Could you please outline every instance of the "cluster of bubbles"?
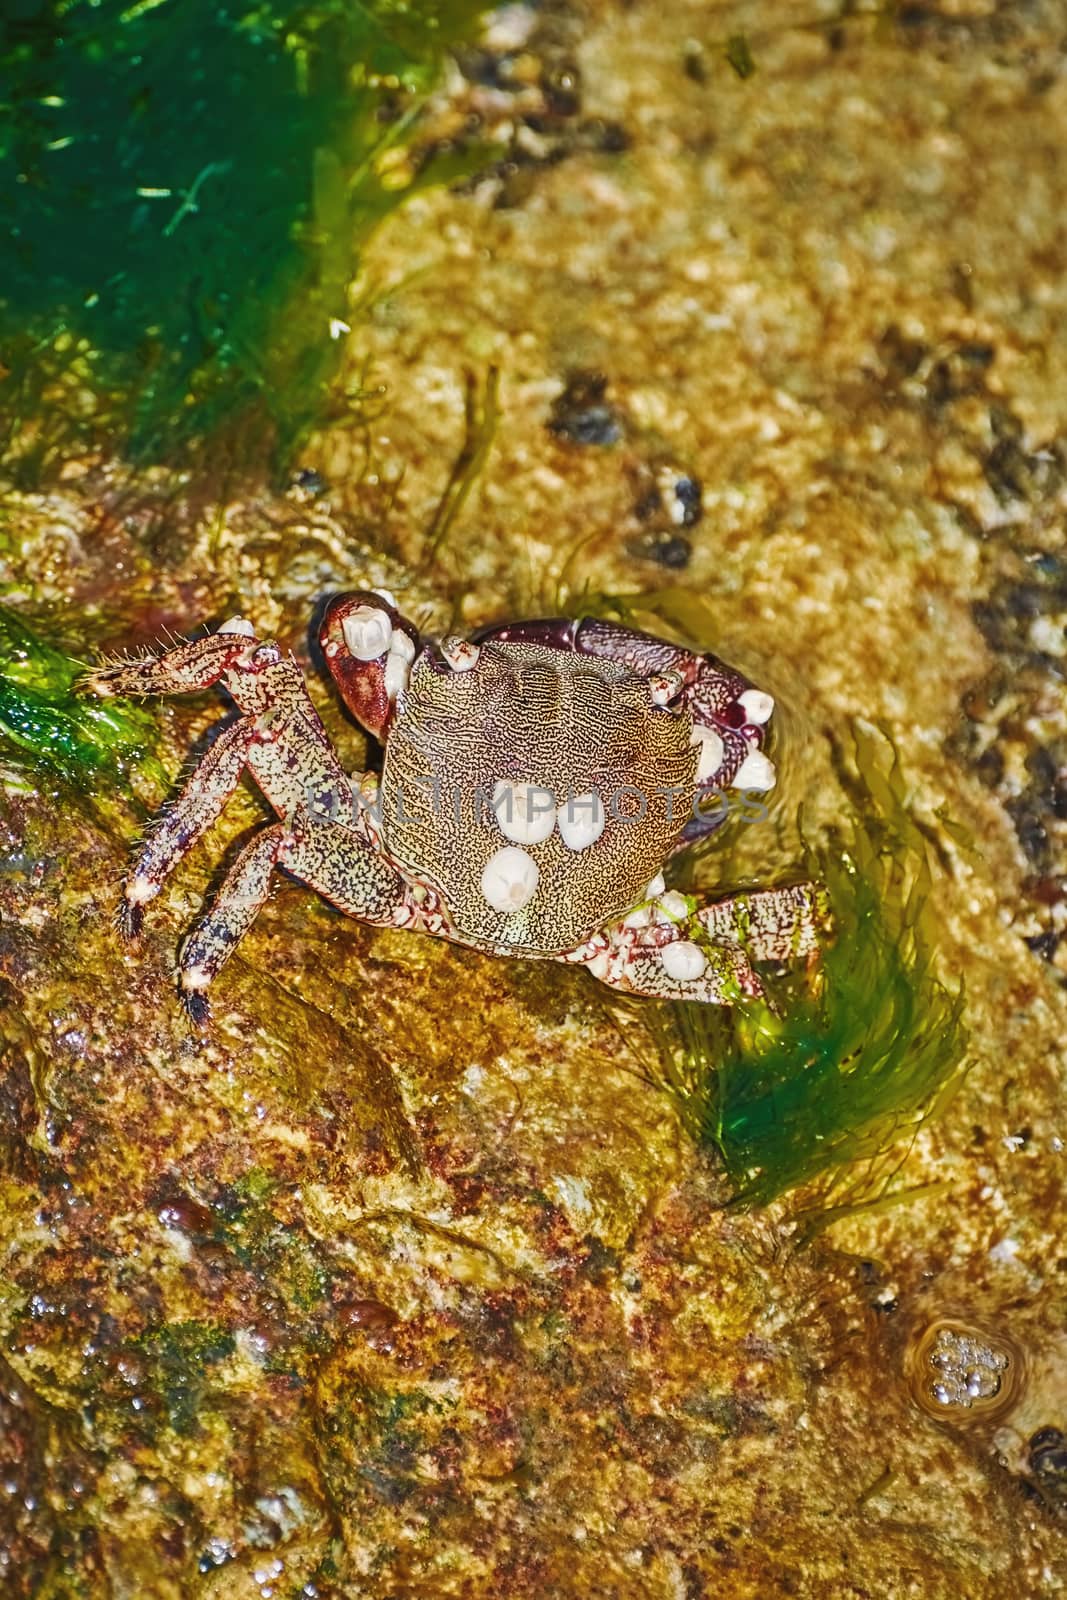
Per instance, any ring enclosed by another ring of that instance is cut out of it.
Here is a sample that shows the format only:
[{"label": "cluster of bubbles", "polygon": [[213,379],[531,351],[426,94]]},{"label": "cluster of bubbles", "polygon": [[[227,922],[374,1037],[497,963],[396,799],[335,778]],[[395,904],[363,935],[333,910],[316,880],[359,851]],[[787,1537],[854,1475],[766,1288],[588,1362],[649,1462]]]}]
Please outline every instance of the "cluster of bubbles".
[{"label": "cluster of bubbles", "polygon": [[1024,1366],[1022,1353],[1007,1336],[947,1318],[928,1325],[909,1352],[908,1375],[913,1397],[925,1411],[943,1420],[971,1423],[1001,1417],[1015,1405],[1022,1385]]}]

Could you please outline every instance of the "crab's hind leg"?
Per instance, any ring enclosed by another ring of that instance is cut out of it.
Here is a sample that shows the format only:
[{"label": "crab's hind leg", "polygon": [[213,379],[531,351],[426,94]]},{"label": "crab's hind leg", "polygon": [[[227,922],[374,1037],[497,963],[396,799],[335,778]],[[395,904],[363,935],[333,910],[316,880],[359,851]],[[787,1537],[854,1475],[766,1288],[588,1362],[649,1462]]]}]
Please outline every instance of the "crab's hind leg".
[{"label": "crab's hind leg", "polygon": [[707,1003],[731,1004],[741,998],[760,996],[764,990],[751,962],[799,960],[815,954],[829,921],[825,894],[810,882],[784,888],[740,894],[728,900],[705,906],[677,891],[669,891],[608,926],[587,948],[567,959],[579,959],[601,980],[623,991],[647,997],[695,1000]]},{"label": "crab's hind leg", "polygon": [[403,925],[417,922],[421,910],[397,869],[343,825],[299,816],[289,825],[278,823],[258,833],[237,857],[206,916],[183,943],[179,958],[179,985],[188,1013],[195,1022],[205,1022],[209,1012],[206,990],[251,924],[269,895],[274,870],[280,866],[300,882],[320,893],[345,913],[376,925]]}]

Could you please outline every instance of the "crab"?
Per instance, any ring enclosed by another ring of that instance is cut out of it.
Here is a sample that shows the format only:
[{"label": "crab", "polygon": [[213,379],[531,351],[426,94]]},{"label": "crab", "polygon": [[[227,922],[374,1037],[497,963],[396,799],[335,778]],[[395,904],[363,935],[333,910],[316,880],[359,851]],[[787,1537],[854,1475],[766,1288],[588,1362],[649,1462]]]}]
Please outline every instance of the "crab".
[{"label": "crab", "polygon": [[207,912],[179,947],[178,989],[194,1023],[208,1019],[208,988],[263,906],[278,868],[365,924],[414,930],[497,955],[579,963],[605,983],[633,995],[728,1004],[763,991],[753,963],[813,957],[824,919],[817,887],[804,882],[708,902],[666,887],[662,868],[677,852],[715,830],[736,800],[758,816],[776,774],[765,748],[773,697],[718,660],[607,620],[541,619],[492,626],[468,638],[423,639],[387,592],[370,590],[339,595],[326,606],[319,631],[321,651],[347,707],[384,752],[380,771],[348,775],[327,736],[294,658],[237,616],[209,634],[139,659],[102,663],[87,682],[97,696],[170,694],[222,685],[239,709],[142,842],[124,885],[119,925],[132,938],[168,875],[218,816],[246,768],[278,817],[241,850]]}]

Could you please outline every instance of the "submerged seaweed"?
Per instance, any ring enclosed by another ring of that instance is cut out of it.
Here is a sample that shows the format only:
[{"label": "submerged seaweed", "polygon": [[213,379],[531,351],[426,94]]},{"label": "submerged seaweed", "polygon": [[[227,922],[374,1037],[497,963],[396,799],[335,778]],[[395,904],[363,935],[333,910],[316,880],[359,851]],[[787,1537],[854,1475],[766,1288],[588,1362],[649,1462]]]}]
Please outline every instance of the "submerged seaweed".
[{"label": "submerged seaweed", "polygon": [[856,809],[849,824],[822,841],[808,843],[806,871],[828,889],[835,932],[815,970],[786,969],[765,977],[769,1001],[728,1009],[682,1004],[658,1008],[648,1017],[663,1075],[695,1137],[719,1150],[742,1204],[762,1204],[799,1185],[823,1180],[811,1207],[816,1218],[886,1202],[895,1167],[891,1152],[925,1120],[942,1109],[961,1080],[964,1065],[963,990],[951,993],[936,975],[931,885],[925,838],[908,811],[900,765],[888,740],[859,724],[854,731],[855,774],[848,779]]},{"label": "submerged seaweed", "polygon": [[244,451],[289,450],[321,412],[337,368],[357,251],[376,222],[417,186],[453,172],[388,168],[388,152],[410,135],[412,120],[438,73],[444,47],[472,31],[482,8],[468,0],[317,0],[297,8],[278,0],[189,0],[128,5],[125,0],[44,0],[0,17],[0,221],[9,244],[0,298],[0,448],[30,482],[66,450],[126,442],[135,453],[174,456],[227,419],[242,418]]},{"label": "submerged seaweed", "polygon": [[[149,713],[127,702],[93,701],[75,691],[85,667],[36,635],[16,613],[0,606],[0,734],[16,746],[24,764],[28,754],[30,765],[82,788],[85,773],[96,772],[120,778],[136,766],[156,767],[151,755],[157,736],[156,720]],[[153,775],[162,779],[162,771],[155,769]]]}]

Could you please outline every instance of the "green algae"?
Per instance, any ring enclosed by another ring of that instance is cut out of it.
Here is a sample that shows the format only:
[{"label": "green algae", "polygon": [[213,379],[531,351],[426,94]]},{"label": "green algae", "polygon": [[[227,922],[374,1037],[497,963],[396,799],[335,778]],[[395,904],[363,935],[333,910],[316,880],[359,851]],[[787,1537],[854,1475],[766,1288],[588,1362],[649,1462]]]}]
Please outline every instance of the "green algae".
[{"label": "green algae", "polygon": [[465,398],[465,437],[424,537],[427,565],[434,560],[448,539],[454,523],[485,467],[499,420],[499,368],[490,366],[481,385],[473,372],[466,373]]},{"label": "green algae", "polygon": [[131,704],[117,701],[94,701],[77,691],[86,666],[74,660],[43,640],[11,609],[0,606],[0,736],[10,744],[18,763],[81,788],[88,773],[124,781],[138,768],[165,784],[164,774],[153,755],[158,730],[153,715]]},{"label": "green algae", "polygon": [[932,883],[924,835],[909,812],[901,767],[888,739],[858,724],[854,731],[855,773],[845,774],[855,810],[848,824],[808,847],[804,870],[827,889],[834,929],[816,968],[792,967],[766,977],[768,1000],[727,1009],[680,1004],[658,1009],[649,1020],[667,1080],[693,1136],[720,1152],[740,1204],[763,1204],[803,1184],[819,1186],[810,1212],[828,1217],[896,1202],[903,1194],[890,1188],[900,1161],[893,1154],[926,1119],[942,1111],[963,1077],[966,1042],[963,989],[951,992],[937,975]]},{"label": "green algae", "polygon": [[237,1344],[233,1333],[217,1324],[190,1319],[162,1324],[148,1331],[136,1343],[150,1365],[149,1382],[159,1396],[169,1424],[179,1434],[189,1433],[196,1427],[203,1411],[205,1392],[209,1384],[208,1369],[220,1363],[233,1354]]},{"label": "green algae", "polygon": [[293,7],[274,0],[28,0],[0,17],[0,226],[9,242],[0,292],[0,456],[27,482],[74,448],[125,442],[132,454],[175,458],[227,420],[230,452],[286,454],[321,413],[336,373],[359,246],[377,222],[408,194],[456,167],[387,168],[382,158],[406,137],[448,45],[470,33],[482,8],[469,0],[319,0]]}]

